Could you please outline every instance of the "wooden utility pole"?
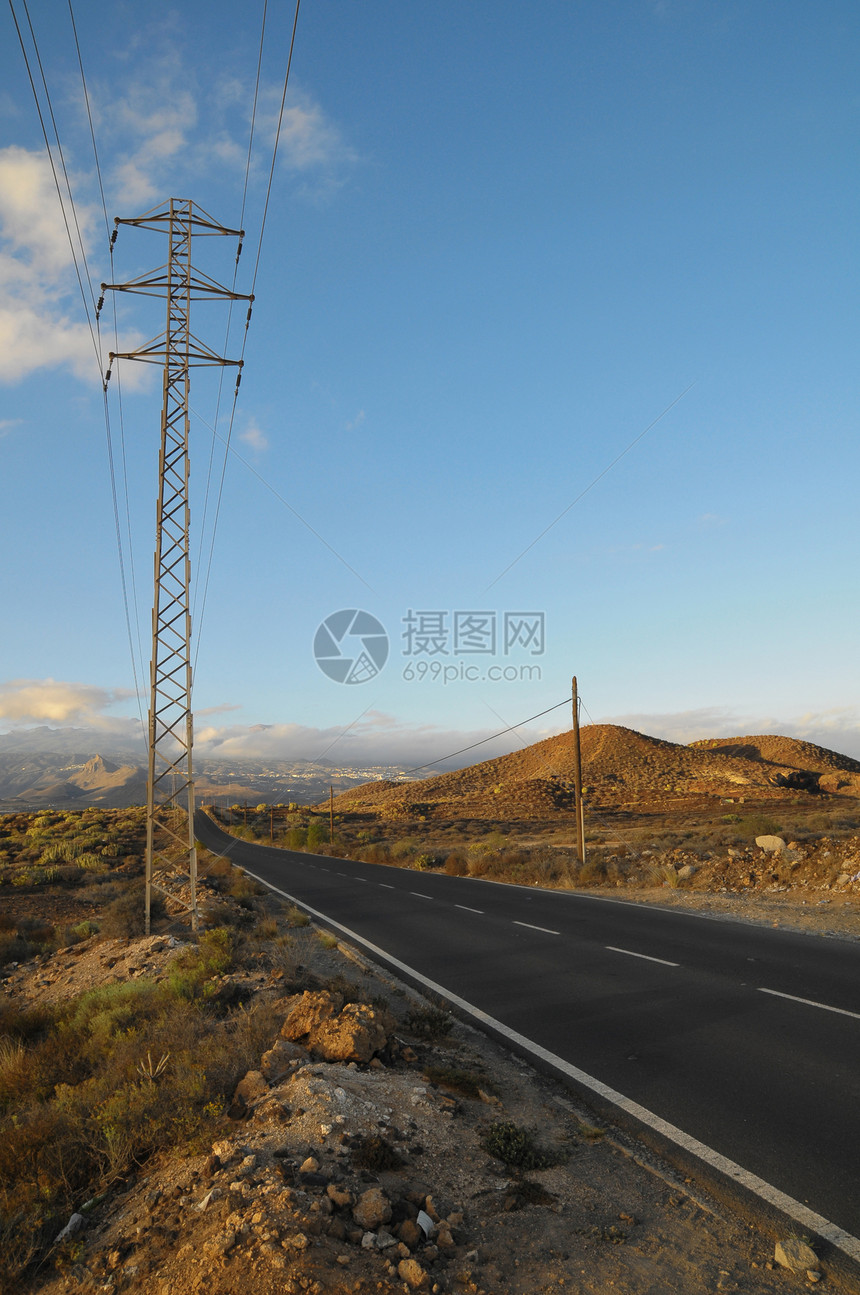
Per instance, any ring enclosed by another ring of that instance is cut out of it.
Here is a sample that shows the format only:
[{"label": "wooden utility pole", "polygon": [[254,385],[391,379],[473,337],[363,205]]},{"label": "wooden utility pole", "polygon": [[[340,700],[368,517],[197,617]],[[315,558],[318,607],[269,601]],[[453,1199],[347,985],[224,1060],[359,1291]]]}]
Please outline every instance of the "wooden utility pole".
[{"label": "wooden utility pole", "polygon": [[270,807],[270,840],[272,845],[274,845],[274,807],[272,804]]},{"label": "wooden utility pole", "polygon": [[577,853],[580,865],[585,863],[584,819],[582,793],[581,758],[577,680],[575,675],[572,680],[572,714],[574,757],[575,815],[576,819]]},{"label": "wooden utility pole", "polygon": [[330,785],[330,844],[333,844],[334,836],[334,820],[333,797],[333,785]]}]

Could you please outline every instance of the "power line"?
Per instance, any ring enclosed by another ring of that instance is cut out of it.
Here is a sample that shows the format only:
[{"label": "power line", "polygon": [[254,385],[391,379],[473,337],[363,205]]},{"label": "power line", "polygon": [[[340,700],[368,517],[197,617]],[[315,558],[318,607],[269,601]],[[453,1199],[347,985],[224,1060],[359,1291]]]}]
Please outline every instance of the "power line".
[{"label": "power line", "polygon": [[[267,17],[267,0],[264,0],[251,119],[239,224],[239,228],[243,230],[253,148]],[[202,587],[201,621],[204,612],[214,552],[215,537],[225,479],[228,451],[227,446],[222,462],[215,515],[210,542],[205,576]],[[200,548],[202,558],[216,443],[214,434],[211,443],[204,496]],[[219,373],[218,389],[213,424],[218,427],[222,397],[224,372],[222,368]],[[229,303],[223,351],[227,355],[229,338],[232,321],[233,304],[232,298]],[[240,239],[234,265],[232,288],[235,292],[242,246]],[[198,583],[192,614],[196,620],[198,592],[201,587]]]},{"label": "power line", "polygon": [[[102,379],[106,442],[122,594],[137,706],[143,736],[145,731],[141,700],[141,692],[128,592],[117,486],[112,432],[106,382]],[[105,226],[111,270],[111,282],[115,277],[113,271],[115,237],[111,237],[111,232],[89,94],[72,2],[67,1],[80,73]],[[143,652],[140,640],[140,631],[131,527],[121,382],[118,375],[118,397],[123,489],[127,533],[135,625],[137,629],[140,670],[143,671]],[[119,350],[116,302],[113,298],[113,317],[115,349]],[[96,306],[96,326],[98,334],[99,350],[101,355],[100,304]]]},{"label": "power line", "polygon": [[[42,110],[25,43],[13,2],[9,0],[9,4],[25,64],[56,189],[78,284],[83,304],[87,324],[101,375],[102,359],[91,320],[77,253],[68,218],[63,194],[53,156]],[[38,53],[38,47],[25,2],[24,9],[26,14],[40,70],[42,66]],[[75,210],[73,194],[69,185],[69,198],[74,214]],[[42,78],[49,105],[50,99],[43,71]],[[78,222],[75,214],[75,223],[80,238]],[[62,159],[62,151],[57,137],[58,148]],[[51,108],[51,116],[56,131],[56,125]],[[66,181],[68,185],[68,177],[66,173]]]},{"label": "power line", "polygon": [[625,447],[572,501],[553,521],[504,568],[486,588],[484,593],[490,590],[552,529],[572,510],[574,506],[600,482],[645,436],[649,431],[667,415],[694,386],[695,381],[686,388]]},{"label": "power line", "polygon": [[[210,551],[204,583],[198,627],[198,634],[194,664],[196,669],[197,658],[199,654],[199,627],[202,623],[205,612],[217,526],[219,518],[226,472],[227,457],[230,450],[242,369],[247,342],[256,282],[259,268],[277,157],[293,54],[301,0],[296,0],[296,4],[281,98],[280,108],[272,155],[251,285],[250,300],[246,316],[245,326],[239,360],[239,367],[226,439],[222,438],[226,444],[210,545]],[[262,60],[262,47],[265,30],[266,9],[264,0],[264,10],[259,59],[257,83],[255,90],[255,113],[258,92],[260,68]],[[245,189],[243,193],[243,214],[250,166],[253,123],[252,118],[252,136],[249,142],[249,152],[246,165]],[[334,553],[335,551],[321,537],[317,536]],[[213,434],[218,436],[216,418],[216,426],[212,428]]]},{"label": "power line", "polygon": [[490,742],[503,735],[527,724],[563,706],[570,704],[572,697],[568,697],[563,701],[556,704],[539,713],[521,721],[517,724],[508,726],[499,732],[477,742],[453,752],[434,761],[405,770],[406,773],[414,773],[426,768],[431,768],[438,764]]}]

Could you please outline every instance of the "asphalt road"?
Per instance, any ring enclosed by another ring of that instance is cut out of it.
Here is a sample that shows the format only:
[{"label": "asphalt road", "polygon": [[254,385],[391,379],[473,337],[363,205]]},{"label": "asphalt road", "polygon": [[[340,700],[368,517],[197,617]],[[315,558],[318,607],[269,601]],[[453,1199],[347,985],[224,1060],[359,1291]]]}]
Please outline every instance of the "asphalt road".
[{"label": "asphalt road", "polygon": [[580,894],[544,891],[254,846],[229,837],[201,812],[195,821],[199,839],[265,881],[359,935],[505,1025],[647,1108],[853,1235],[860,1238],[860,944],[671,911]]}]

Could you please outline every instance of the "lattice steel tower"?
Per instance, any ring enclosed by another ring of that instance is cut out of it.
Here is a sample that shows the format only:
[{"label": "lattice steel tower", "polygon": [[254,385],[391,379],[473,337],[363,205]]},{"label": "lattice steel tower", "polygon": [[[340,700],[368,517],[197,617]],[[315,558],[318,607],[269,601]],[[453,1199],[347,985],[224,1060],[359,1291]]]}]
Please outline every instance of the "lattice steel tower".
[{"label": "lattice steel tower", "polygon": [[238,366],[237,387],[241,377],[242,360],[230,360],[215,353],[191,333],[191,302],[220,299],[253,301],[252,296],[223,287],[192,266],[191,252],[193,236],[237,236],[241,252],[243,232],[225,228],[191,201],[174,199],[135,218],[115,220],[115,226],[127,225],[168,234],[168,263],[125,284],[102,284],[102,291],[113,290],[166,298],[166,330],[134,351],[110,353],[110,361],[124,359],[163,364],[163,396],[157,514],[148,733],[147,825],[145,910],[146,932],[150,931],[152,889],[160,889],[155,876],[163,869],[187,868],[190,887],[190,910],[193,930],[198,928],[192,751],[193,740],[190,588],[189,421],[190,368],[202,366]]}]

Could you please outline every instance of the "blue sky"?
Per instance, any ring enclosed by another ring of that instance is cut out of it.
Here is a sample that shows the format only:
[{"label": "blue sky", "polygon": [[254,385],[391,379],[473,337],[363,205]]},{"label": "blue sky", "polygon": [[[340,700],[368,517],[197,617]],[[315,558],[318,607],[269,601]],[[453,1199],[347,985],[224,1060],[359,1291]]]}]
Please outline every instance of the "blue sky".
[{"label": "blue sky", "polygon": [[[576,672],[588,715],[678,739],[782,730],[860,755],[857,568],[857,63],[860,14],[851,2],[699,3],[693,0],[388,3],[303,0],[237,416],[215,544],[195,681],[198,743],[206,753],[409,762],[427,761],[563,701]],[[120,583],[100,383],[21,52],[8,13],[0,61],[0,425],[6,534],[0,674],[0,727],[89,725],[119,734],[138,713]],[[191,197],[229,226],[239,221],[262,7],[150,4],[75,8],[110,216],[135,216],[168,196]],[[109,396],[124,538],[139,680],[147,679],[160,393],[158,375],[126,363]],[[68,14],[36,2],[30,8],[95,282],[110,277],[103,221]],[[390,635],[389,659],[376,677],[350,686],[329,680],[313,659],[314,632],[329,614],[352,607],[372,613]],[[249,289],[292,14],[270,6],[239,289]],[[214,503],[204,503],[218,380],[202,372],[193,385],[192,467],[195,577],[204,570]],[[125,280],[165,259],[158,236],[122,229],[115,274]],[[434,651],[405,656],[404,619],[410,612],[445,613]],[[120,299],[119,330],[132,343],[164,326],[141,298]],[[543,649],[503,642],[505,617],[543,614]],[[235,244],[202,239],[194,256],[209,274],[230,280]],[[194,330],[218,347],[224,338],[224,309],[200,307]],[[454,643],[455,612],[483,614],[471,655]],[[566,726],[564,708],[529,726],[529,739]]]}]

